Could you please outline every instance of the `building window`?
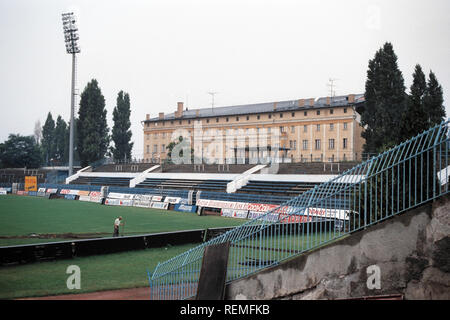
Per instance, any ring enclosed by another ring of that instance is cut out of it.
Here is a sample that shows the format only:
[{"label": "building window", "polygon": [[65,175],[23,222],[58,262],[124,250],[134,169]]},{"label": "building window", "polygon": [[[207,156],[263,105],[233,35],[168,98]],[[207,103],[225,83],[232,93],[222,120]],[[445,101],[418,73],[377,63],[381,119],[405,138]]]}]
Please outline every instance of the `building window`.
[{"label": "building window", "polygon": [[192,123],[191,122],[191,120],[188,120],[188,124]]},{"label": "building window", "polygon": [[153,152],[156,153],[158,152],[158,145],[156,144],[154,144]]},{"label": "building window", "polygon": [[260,120],[260,115],[257,115],[257,120]]},{"label": "building window", "polygon": [[304,125],[304,132],[307,132],[307,125]]},{"label": "building window", "polygon": [[284,128],[285,127],[281,126],[278,128],[280,129],[280,133],[284,133]]},{"label": "building window", "polygon": [[320,131],[320,124],[317,124],[316,127],[316,131]]},{"label": "building window", "polygon": [[150,153],[150,145],[148,145],[146,146],[147,152],[148,153]]},{"label": "building window", "polygon": [[283,114],[281,112],[279,115],[280,118],[283,118]]},{"label": "building window", "polygon": [[295,117],[295,112],[292,112],[291,115],[293,117]]},{"label": "building window", "polygon": [[219,122],[219,118],[216,118],[216,123]]},{"label": "building window", "polygon": [[345,108],[343,109],[344,113],[347,113],[347,108]]},{"label": "building window", "polygon": [[237,115],[236,120],[237,121],[239,121],[239,117]]},{"label": "building window", "polygon": [[173,126],[174,122],[172,119],[170,122]]},{"label": "building window", "polygon": [[330,114],[333,114],[334,112],[334,110],[332,109],[330,109]]},{"label": "building window", "polygon": [[268,114],[268,118],[271,119],[272,115],[270,114]]},{"label": "building window", "polygon": [[307,116],[307,111],[304,111],[304,116]]},{"label": "building window", "polygon": [[180,126],[182,124],[182,120],[180,120],[179,123]]},{"label": "building window", "polygon": [[321,148],[321,141],[320,139],[316,139],[315,142],[315,150],[320,150]]},{"label": "building window", "polygon": [[295,126],[291,126],[291,133],[295,133]]},{"label": "building window", "polygon": [[329,139],[329,149],[334,149],[335,141],[334,139]]},{"label": "building window", "polygon": [[229,118],[227,116],[226,118],[226,122],[229,122]]},{"label": "building window", "polygon": [[206,122],[209,123],[209,119],[207,119]]},{"label": "building window", "polygon": [[320,115],[320,110],[317,110],[316,114],[317,112],[317,115]]},{"label": "building window", "polygon": [[348,143],[348,139],[347,138],[343,138],[343,149],[347,149]]},{"label": "building window", "polygon": [[294,141],[290,141],[290,147],[292,150],[296,150],[296,140],[292,140]]},{"label": "building window", "polygon": [[308,148],[308,140],[303,140],[302,142],[302,146],[303,150],[307,150]]},{"label": "building window", "polygon": [[348,126],[346,121],[344,124],[343,122],[343,129],[346,130],[347,130]]},{"label": "building window", "polygon": [[271,132],[271,127],[268,127],[267,130],[268,134],[272,133]]},{"label": "building window", "polygon": [[331,131],[335,130],[334,129],[334,124],[332,123],[328,126],[330,126],[329,129]]},{"label": "building window", "polygon": [[248,121],[249,120],[249,116],[246,116],[246,120]]},{"label": "building window", "polygon": [[161,152],[165,152],[165,148],[166,150],[165,145],[166,144],[162,144],[161,147]]}]

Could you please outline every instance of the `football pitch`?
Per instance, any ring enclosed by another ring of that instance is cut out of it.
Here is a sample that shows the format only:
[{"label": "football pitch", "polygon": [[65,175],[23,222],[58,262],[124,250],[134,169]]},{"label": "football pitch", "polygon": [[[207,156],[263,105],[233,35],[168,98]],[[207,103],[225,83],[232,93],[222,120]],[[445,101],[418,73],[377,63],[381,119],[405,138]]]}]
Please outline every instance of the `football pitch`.
[{"label": "football pitch", "polygon": [[[0,197],[0,246],[65,240],[84,236],[112,237],[113,223],[116,217],[122,216],[125,223],[125,235],[152,233],[170,231],[232,226],[242,224],[244,220],[214,216],[198,216],[197,214],[164,210],[130,207],[107,206],[94,203],[60,199],[52,200],[37,197],[9,195]],[[121,289],[148,286],[147,270],[153,271],[158,262],[167,260],[199,244],[185,244],[185,245],[156,248],[70,259],[0,267],[0,299],[92,292],[113,289]],[[78,265],[81,271],[81,289],[75,292],[67,288],[66,281],[68,277],[66,270],[69,265]],[[49,238],[35,238],[39,234]]]},{"label": "football pitch", "polygon": [[125,224],[120,231],[121,235],[131,235],[184,230],[203,229],[217,227],[235,226],[243,223],[242,219],[229,218],[217,216],[199,216],[195,213],[181,212],[166,210],[118,206],[107,206],[96,203],[59,199],[50,200],[45,198],[28,196],[7,195],[0,197],[0,246],[3,246],[84,238],[108,237],[112,236],[114,220],[121,215]]}]

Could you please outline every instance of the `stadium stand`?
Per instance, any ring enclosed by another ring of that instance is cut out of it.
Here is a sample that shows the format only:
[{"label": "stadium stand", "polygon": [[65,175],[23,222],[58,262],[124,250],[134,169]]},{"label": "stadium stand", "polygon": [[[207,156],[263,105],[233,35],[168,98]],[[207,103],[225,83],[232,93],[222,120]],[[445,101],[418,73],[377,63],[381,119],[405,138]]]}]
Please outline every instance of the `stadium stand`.
[{"label": "stadium stand", "polygon": [[37,183],[44,183],[46,179],[47,170],[37,169],[17,168],[5,169],[0,169],[0,183],[23,183],[26,176],[37,176]]},{"label": "stadium stand", "polygon": [[134,178],[135,177],[105,177],[97,176],[99,177],[93,176],[81,176],[76,179],[70,182],[70,184],[85,185],[111,186],[119,186],[128,187],[129,185],[130,180]]},{"label": "stadium stand", "polygon": [[147,178],[141,183],[136,186],[142,188],[153,188],[184,189],[201,190],[222,191],[226,191],[226,185],[231,180],[224,180],[210,179],[206,180],[176,179],[154,178]]}]

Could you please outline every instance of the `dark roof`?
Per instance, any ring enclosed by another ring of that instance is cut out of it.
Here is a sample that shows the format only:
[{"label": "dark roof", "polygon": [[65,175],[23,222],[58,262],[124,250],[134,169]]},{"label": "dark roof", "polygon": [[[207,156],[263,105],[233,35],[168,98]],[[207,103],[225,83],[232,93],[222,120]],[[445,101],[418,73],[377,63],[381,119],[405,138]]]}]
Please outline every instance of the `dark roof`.
[{"label": "dark roof", "polygon": [[[348,96],[339,96],[333,97],[331,104],[327,104],[327,97],[322,97],[315,100],[313,105],[310,105],[310,99],[304,99],[304,106],[299,107],[299,100],[291,100],[274,102],[251,104],[243,105],[208,108],[183,110],[183,115],[180,119],[175,117],[175,113],[165,114],[163,120],[187,119],[191,119],[224,116],[233,116],[262,113],[274,112],[274,104],[276,104],[276,112],[300,110],[307,109],[326,108],[360,104],[360,103],[364,102],[364,94],[355,94],[353,103],[348,103]],[[153,122],[162,120],[158,117],[155,117],[148,120],[144,120],[143,122]]]}]

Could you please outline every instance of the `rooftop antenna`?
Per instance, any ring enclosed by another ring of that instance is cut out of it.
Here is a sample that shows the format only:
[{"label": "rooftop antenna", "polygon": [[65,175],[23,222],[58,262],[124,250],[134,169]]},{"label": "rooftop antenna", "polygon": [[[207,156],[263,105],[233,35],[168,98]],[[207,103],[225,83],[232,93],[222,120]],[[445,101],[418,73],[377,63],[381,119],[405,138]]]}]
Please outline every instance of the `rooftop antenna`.
[{"label": "rooftop antenna", "polygon": [[211,91],[207,93],[210,94],[212,98],[211,107],[213,110],[214,106],[214,96],[219,92],[214,92]]},{"label": "rooftop antenna", "polygon": [[334,89],[335,85],[334,82],[339,79],[331,78],[330,77],[328,85],[326,86],[330,87],[330,101],[332,102],[335,95],[335,91]]}]

